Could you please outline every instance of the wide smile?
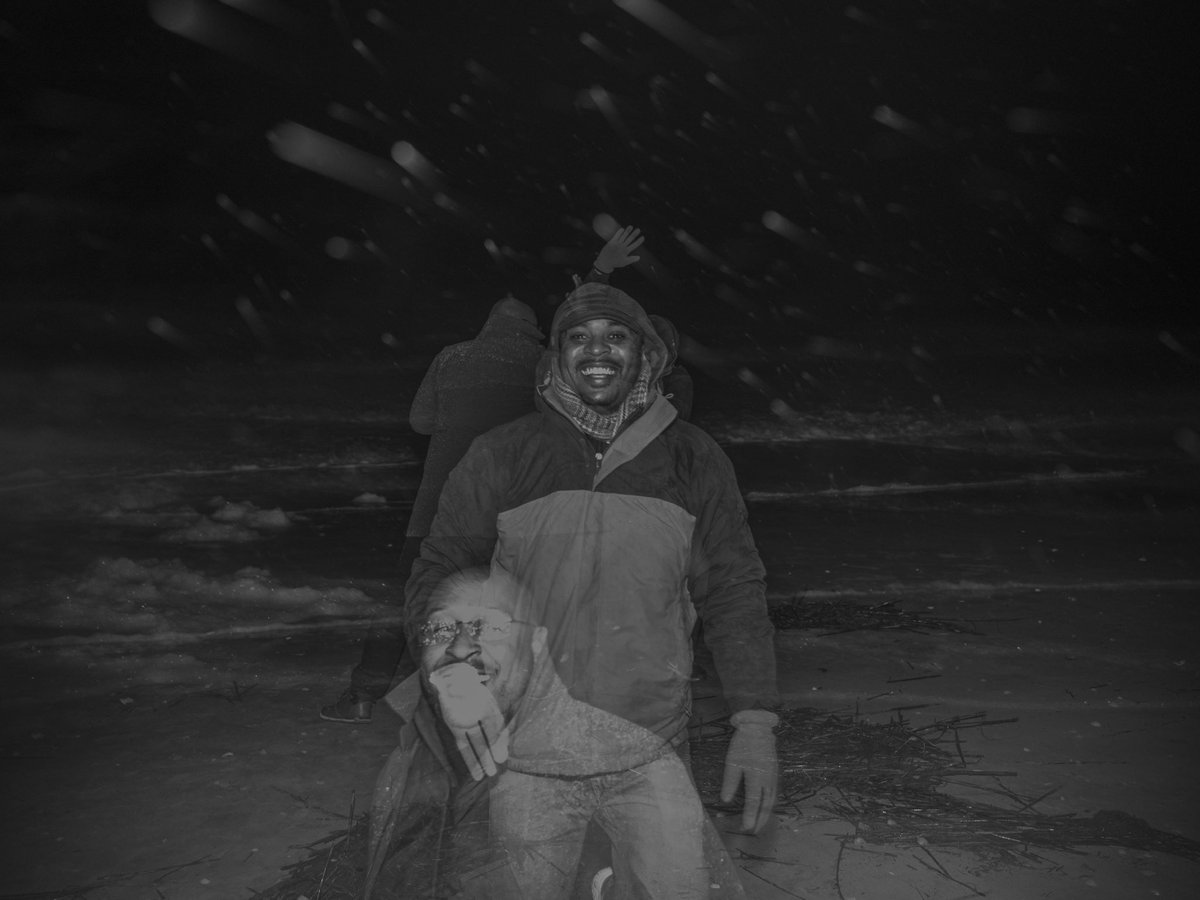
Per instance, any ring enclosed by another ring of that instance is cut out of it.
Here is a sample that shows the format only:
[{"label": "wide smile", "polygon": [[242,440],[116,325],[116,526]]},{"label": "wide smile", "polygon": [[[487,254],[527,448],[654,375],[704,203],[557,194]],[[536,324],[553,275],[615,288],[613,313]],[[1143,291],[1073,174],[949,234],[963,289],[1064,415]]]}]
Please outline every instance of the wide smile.
[{"label": "wide smile", "polygon": [[578,372],[583,379],[590,384],[597,387],[606,386],[618,377],[619,372],[618,368],[610,364],[600,363],[589,363],[579,367]]}]

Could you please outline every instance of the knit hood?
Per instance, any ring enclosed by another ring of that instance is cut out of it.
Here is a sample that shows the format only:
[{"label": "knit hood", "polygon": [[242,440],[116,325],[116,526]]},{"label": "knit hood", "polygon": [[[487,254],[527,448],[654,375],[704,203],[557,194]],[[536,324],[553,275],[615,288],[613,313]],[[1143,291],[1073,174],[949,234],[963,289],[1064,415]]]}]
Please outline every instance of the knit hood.
[{"label": "knit hood", "polygon": [[664,342],[668,352],[668,358],[666,368],[670,369],[677,361],[679,344],[679,332],[675,325],[668,319],[659,315],[650,315],[649,318],[656,332]]}]

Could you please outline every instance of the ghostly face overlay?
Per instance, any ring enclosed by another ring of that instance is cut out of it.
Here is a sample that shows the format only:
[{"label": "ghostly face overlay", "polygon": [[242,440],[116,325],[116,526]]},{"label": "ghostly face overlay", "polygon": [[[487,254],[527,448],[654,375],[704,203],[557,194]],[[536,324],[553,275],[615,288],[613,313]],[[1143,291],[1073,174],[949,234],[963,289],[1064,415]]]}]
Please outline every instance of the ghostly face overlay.
[{"label": "ghostly face overlay", "polygon": [[505,716],[510,715],[529,682],[535,657],[545,645],[546,629],[523,622],[516,617],[518,591],[478,576],[452,579],[439,589],[428,617],[420,631],[420,663],[425,678],[441,667],[458,663],[468,663],[477,670]]},{"label": "ghostly face overlay", "polygon": [[615,412],[625,399],[640,374],[642,343],[640,334],[625,324],[607,319],[591,319],[567,329],[560,334],[559,364],[566,382],[588,405],[605,414]]}]

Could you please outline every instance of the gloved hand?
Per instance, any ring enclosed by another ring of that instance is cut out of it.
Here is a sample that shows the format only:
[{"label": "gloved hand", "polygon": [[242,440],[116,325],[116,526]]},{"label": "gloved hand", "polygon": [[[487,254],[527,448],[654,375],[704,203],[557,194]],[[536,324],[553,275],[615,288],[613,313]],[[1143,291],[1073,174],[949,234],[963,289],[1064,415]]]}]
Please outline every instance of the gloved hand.
[{"label": "gloved hand", "polygon": [[627,226],[619,229],[606,243],[596,258],[593,267],[602,274],[610,274],[615,268],[621,268],[638,261],[640,257],[632,254],[644,243],[644,238],[639,229],[632,226]]},{"label": "gloved hand", "polygon": [[429,682],[435,693],[442,717],[455,739],[457,747],[465,762],[472,777],[477,781],[497,773],[497,766],[508,759],[508,731],[503,716],[492,694],[480,680],[479,672],[469,663],[455,663],[435,670],[429,677]]},{"label": "gloved hand", "polygon": [[731,802],[744,778],[744,804],[742,818],[742,830],[752,833],[758,833],[769,819],[774,807],[778,788],[778,765],[773,727],[778,723],[778,716],[768,710],[750,709],[733,714],[730,720],[736,729],[727,751],[721,795],[722,802]]}]

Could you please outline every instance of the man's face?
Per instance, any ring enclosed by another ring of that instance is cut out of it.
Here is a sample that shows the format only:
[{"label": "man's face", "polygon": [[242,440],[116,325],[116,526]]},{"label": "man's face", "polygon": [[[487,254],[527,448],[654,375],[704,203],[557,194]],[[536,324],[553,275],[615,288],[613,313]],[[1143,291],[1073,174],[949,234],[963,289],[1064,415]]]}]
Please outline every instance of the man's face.
[{"label": "man's face", "polygon": [[420,662],[425,678],[443,666],[461,663],[472,665],[495,698],[502,713],[509,715],[524,692],[531,675],[535,653],[544,645],[545,630],[514,619],[510,605],[502,602],[498,591],[486,592],[477,584],[463,586],[434,607],[420,633]]},{"label": "man's face", "polygon": [[624,324],[606,319],[591,319],[565,330],[560,337],[559,363],[566,382],[589,405],[603,413],[614,413],[625,399],[640,373],[642,340],[638,333]]}]

